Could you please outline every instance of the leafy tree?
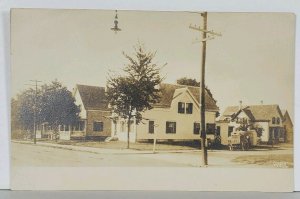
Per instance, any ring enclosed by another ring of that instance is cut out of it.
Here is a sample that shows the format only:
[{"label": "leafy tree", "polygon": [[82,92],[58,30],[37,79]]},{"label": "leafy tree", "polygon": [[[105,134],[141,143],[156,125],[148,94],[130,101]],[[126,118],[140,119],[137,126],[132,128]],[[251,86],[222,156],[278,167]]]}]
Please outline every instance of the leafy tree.
[{"label": "leafy tree", "polygon": [[[192,86],[200,87],[200,82],[199,82],[195,79],[184,77],[182,78],[181,78],[177,80],[177,84],[181,85]],[[205,88],[205,89],[208,95],[210,96],[216,101],[213,97],[213,96],[210,90],[206,85]]]},{"label": "leafy tree", "polygon": [[158,67],[157,64],[153,63],[153,60],[155,56],[155,52],[147,52],[144,47],[140,43],[134,47],[134,53],[132,56],[127,54],[124,51],[123,54],[128,61],[128,63],[123,70],[126,73],[122,76],[119,75],[114,77],[110,75],[107,82],[107,98],[109,102],[112,107],[114,112],[127,121],[127,148],[129,148],[129,136],[131,119],[135,116],[137,124],[142,120],[141,113],[142,112],[153,108],[152,105],[160,101],[160,89],[156,87],[161,83],[162,79],[160,76],[160,71],[161,67]]},{"label": "leafy tree", "polygon": [[239,127],[237,127],[237,130],[244,131],[251,130],[255,130],[257,134],[258,137],[261,137],[264,130],[259,124],[256,124],[249,122],[249,120],[245,118],[240,118],[237,122],[239,125]]},{"label": "leafy tree", "polygon": [[177,84],[181,85],[194,86],[200,87],[200,82],[199,82],[195,79],[184,77],[182,78],[181,78],[177,80]]},{"label": "leafy tree", "polygon": [[34,89],[27,89],[17,96],[17,98],[12,100],[12,107],[15,112],[12,118],[18,122],[21,128],[28,130],[32,132],[34,128],[34,108],[36,112],[36,125],[46,122],[53,128],[56,135],[58,134],[58,125],[71,125],[75,123],[79,118],[80,108],[75,104],[75,100],[70,91],[64,86],[59,82],[55,80],[50,84],[46,84],[37,89],[37,93]]},{"label": "leafy tree", "polygon": [[79,120],[79,116],[80,108],[75,103],[75,99],[70,91],[64,86],[59,82],[55,80],[51,84],[47,85],[47,84],[43,85],[41,89],[43,94],[42,93],[41,101],[42,107],[39,116],[39,120],[43,122],[47,122],[49,126],[51,126],[57,136],[58,130],[58,125],[73,125]]},{"label": "leafy tree", "polygon": [[24,91],[20,94],[17,97],[13,102],[12,104],[12,108],[17,109],[15,110],[17,115],[13,116],[19,121],[21,127],[26,130],[33,131],[34,127],[34,109],[36,109],[36,116],[37,122],[38,124],[40,110],[42,107],[40,102],[40,98],[41,90],[39,89],[37,90],[37,94],[35,99],[35,90],[30,88]]}]

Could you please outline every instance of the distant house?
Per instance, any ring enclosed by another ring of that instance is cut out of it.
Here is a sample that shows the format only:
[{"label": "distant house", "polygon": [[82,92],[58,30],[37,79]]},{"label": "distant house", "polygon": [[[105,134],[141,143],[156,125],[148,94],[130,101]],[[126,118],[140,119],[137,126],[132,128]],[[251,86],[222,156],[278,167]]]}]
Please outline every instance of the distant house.
[{"label": "distant house", "polygon": [[239,106],[231,106],[226,108],[224,112],[220,117],[217,122],[217,131],[220,132],[221,138],[221,144],[228,145],[227,141],[229,136],[240,126],[242,120],[243,123],[262,128],[263,129],[261,137],[261,141],[267,143],[271,143],[272,139],[276,142],[285,142],[286,134],[283,125],[283,120],[284,118],[280,109],[278,105],[258,105],[242,106],[242,104]]},{"label": "distant house", "polygon": [[[134,118],[131,123],[130,141],[133,142],[141,140],[159,139],[164,140],[200,140],[200,87],[169,84],[164,83],[160,84],[161,94],[161,99],[159,103],[153,105],[153,109],[142,112],[143,121],[137,125]],[[214,98],[207,88],[205,94],[206,106],[206,110],[205,114],[206,118],[206,125],[208,137],[210,136],[214,136],[215,132],[215,121],[217,113],[219,109]],[[117,136],[121,140],[127,140],[127,125],[125,120],[119,118],[113,123],[112,130],[112,136]]]},{"label": "distant house", "polygon": [[80,120],[76,125],[72,126],[67,126],[63,125],[59,127],[60,139],[70,140],[68,139],[92,139],[96,138],[98,139],[107,137],[111,135],[111,121],[108,116],[111,116],[111,112],[108,107],[108,103],[106,99],[105,92],[105,88],[103,87],[82,85],[77,84],[74,90],[73,94],[75,98],[75,103],[80,106],[81,111],[80,114]]},{"label": "distant house", "polygon": [[286,141],[289,143],[293,143],[293,137],[294,139],[293,132],[293,124],[290,116],[287,110],[282,110],[283,118],[283,126],[285,130],[286,134]]}]

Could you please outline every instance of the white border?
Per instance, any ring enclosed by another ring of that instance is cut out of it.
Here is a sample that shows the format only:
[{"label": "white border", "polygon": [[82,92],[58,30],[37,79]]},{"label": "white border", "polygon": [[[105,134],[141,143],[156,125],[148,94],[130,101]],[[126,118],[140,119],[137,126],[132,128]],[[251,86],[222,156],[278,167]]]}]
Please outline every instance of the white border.
[{"label": "white border", "polygon": [[[2,34],[0,34],[0,120],[0,189],[9,189],[9,134],[9,124],[8,120],[9,116],[9,96],[9,22],[9,12],[10,8],[52,8],[103,9],[136,10],[158,10],[175,11],[198,10],[203,10],[219,12],[293,12],[300,17],[300,1],[294,0],[226,0],[228,1],[220,0],[163,0],[159,1],[149,0],[129,0],[125,1],[119,0],[102,1],[98,0],[25,0],[21,1],[15,0],[0,0],[0,30]],[[300,76],[300,56],[297,56],[295,63],[295,77],[296,81],[295,88],[295,120],[294,124],[295,140],[300,140],[300,136],[298,132],[300,131],[300,96],[299,92],[300,86],[299,80]],[[295,190],[300,191],[300,145],[298,142],[295,146]],[[299,19],[296,23],[296,56],[300,53],[299,37],[300,25]]]}]

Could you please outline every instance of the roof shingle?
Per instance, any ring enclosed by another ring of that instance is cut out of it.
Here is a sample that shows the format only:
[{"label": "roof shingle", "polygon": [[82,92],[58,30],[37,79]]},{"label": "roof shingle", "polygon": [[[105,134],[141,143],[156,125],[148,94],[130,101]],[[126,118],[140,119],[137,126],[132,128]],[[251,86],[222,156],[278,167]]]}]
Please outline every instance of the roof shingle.
[{"label": "roof shingle", "polygon": [[[273,117],[281,116],[279,117],[283,118],[283,117],[278,105],[250,105],[248,106],[243,106],[242,109],[249,117],[252,120],[258,121],[259,120],[263,121],[266,120],[272,120]],[[240,110],[239,106],[228,106],[220,118],[220,120],[224,120],[224,119],[232,116]]]},{"label": "roof shingle", "polygon": [[[200,105],[200,87],[191,86],[172,84],[162,83],[161,85],[160,83],[161,94],[161,98],[159,103],[155,104],[155,106],[164,107],[170,107],[172,102],[174,93],[176,89],[185,88],[186,88],[190,91],[193,96],[197,101]],[[206,89],[205,96],[205,101],[206,109],[209,110],[219,110],[218,106],[216,105],[216,101]]]},{"label": "roof shingle", "polygon": [[108,110],[108,103],[106,99],[105,92],[105,88],[103,87],[94,86],[82,85],[77,84],[77,88],[81,98],[84,106],[86,110]]}]

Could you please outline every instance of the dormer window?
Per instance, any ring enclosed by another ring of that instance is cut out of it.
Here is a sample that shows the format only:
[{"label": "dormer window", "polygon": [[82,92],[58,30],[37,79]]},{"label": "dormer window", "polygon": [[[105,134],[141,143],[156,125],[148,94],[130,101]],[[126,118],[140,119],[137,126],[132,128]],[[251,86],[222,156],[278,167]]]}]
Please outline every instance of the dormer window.
[{"label": "dormer window", "polygon": [[276,120],[274,116],[272,119],[272,124],[275,124],[275,120]]},{"label": "dormer window", "polygon": [[277,124],[280,124],[280,119],[281,118],[277,117]]},{"label": "dormer window", "polygon": [[178,113],[185,113],[185,103],[183,102],[178,102]]},{"label": "dormer window", "polygon": [[184,114],[184,113],[188,114],[192,114],[193,112],[193,103],[178,102],[178,113],[180,113]]},{"label": "dormer window", "polygon": [[193,110],[193,103],[186,103],[186,114],[192,114]]}]

